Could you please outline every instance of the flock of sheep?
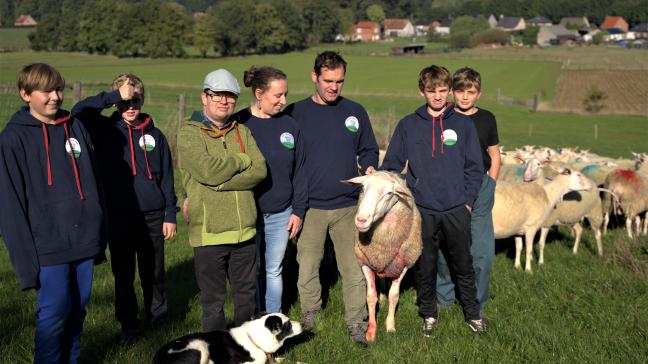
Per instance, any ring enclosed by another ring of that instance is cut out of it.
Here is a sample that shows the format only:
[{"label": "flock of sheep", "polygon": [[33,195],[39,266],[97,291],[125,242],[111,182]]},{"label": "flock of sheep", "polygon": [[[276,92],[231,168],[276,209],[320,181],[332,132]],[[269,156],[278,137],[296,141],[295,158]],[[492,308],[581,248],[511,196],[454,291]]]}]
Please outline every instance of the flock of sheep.
[{"label": "flock of sheep", "polygon": [[[648,153],[634,153],[634,159],[614,159],[597,155],[585,150],[578,151],[570,148],[555,149],[544,147],[525,146],[511,151],[502,151],[502,166],[495,196],[493,219],[496,238],[516,236],[516,252],[515,267],[519,268],[522,243],[520,235],[524,235],[526,240],[526,271],[531,271],[533,239],[537,231],[541,231],[539,242],[539,265],[544,263],[543,249],[549,228],[556,225],[569,225],[575,233],[573,253],[577,253],[582,231],[582,219],[587,219],[596,239],[598,254],[603,255],[601,235],[607,232],[607,227],[611,214],[625,214],[628,237],[632,238],[648,232]],[[640,214],[644,214],[642,227]]]}]

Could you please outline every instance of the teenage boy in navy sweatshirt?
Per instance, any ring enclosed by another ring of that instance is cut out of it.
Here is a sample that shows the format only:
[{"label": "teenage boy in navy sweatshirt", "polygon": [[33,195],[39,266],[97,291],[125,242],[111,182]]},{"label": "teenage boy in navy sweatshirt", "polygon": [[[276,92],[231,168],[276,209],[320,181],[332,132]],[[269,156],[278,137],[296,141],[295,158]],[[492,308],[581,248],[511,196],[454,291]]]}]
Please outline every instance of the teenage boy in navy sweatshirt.
[{"label": "teenage boy in navy sweatshirt", "polygon": [[102,253],[101,240],[102,209],[92,165],[92,146],[86,130],[80,121],[60,108],[63,100],[64,79],[56,69],[42,62],[25,66],[19,73],[17,83],[20,97],[27,104],[15,113],[0,135],[0,228],[22,290],[36,289],[35,363],[77,363],[80,353],[80,338],[86,313],[85,308],[90,298],[95,257]]},{"label": "teenage boy in navy sweatshirt", "polygon": [[[121,74],[114,79],[111,92],[104,92],[81,101],[74,106],[73,111],[89,130],[95,144],[106,201],[109,242],[112,269],[115,279],[115,314],[122,327],[119,344],[129,344],[136,339],[139,325],[137,300],[133,284],[135,276],[136,259],[142,288],[146,320],[153,324],[167,317],[167,302],[164,290],[164,241],[174,237],[176,230],[176,201],[171,153],[166,138],[154,124],[152,118],[141,111],[144,100],[144,85],[140,78],[132,74]],[[101,116],[101,110],[114,106],[118,108],[110,117]]]},{"label": "teenage boy in navy sweatshirt", "polygon": [[401,172],[407,163],[406,181],[414,196],[422,217],[423,252],[417,264],[417,275],[419,284],[417,298],[419,313],[423,318],[423,335],[430,336],[438,319],[436,296],[437,258],[439,248],[443,250],[451,270],[456,278],[456,286],[466,322],[475,333],[485,332],[488,324],[486,319],[480,316],[480,309],[476,299],[475,281],[470,251],[471,239],[470,229],[471,211],[483,178],[483,169],[478,136],[472,121],[467,116],[457,113],[446,104],[450,89],[450,75],[446,68],[432,65],[419,72],[419,91],[426,100],[426,104],[401,120],[394,131],[381,169]]},{"label": "teenage boy in navy sweatshirt", "polygon": [[321,286],[319,274],[327,233],[331,236],[342,281],[345,306],[345,316],[348,332],[354,341],[362,344],[366,343],[366,325],[363,321],[366,317],[366,286],[363,274],[354,252],[355,232],[354,218],[357,208],[358,188],[339,182],[374,169],[378,162],[378,148],[367,112],[361,105],[341,96],[346,70],[346,62],[337,52],[325,51],[317,56],[311,75],[316,90],[312,96],[286,107],[286,112],[296,120],[301,130],[305,148],[305,159],[304,166],[308,181],[308,206],[298,244],[297,260],[299,264],[298,286],[304,326],[314,329],[316,313],[321,309]]}]

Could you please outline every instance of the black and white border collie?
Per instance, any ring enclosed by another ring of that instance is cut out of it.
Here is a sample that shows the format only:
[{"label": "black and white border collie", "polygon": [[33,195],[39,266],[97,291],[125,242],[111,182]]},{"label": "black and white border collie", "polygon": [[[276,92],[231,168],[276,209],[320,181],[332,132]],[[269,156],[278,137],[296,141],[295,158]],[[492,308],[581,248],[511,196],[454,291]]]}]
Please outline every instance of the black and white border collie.
[{"label": "black and white border collie", "polygon": [[300,323],[295,321],[290,321],[288,317],[279,313],[262,313],[256,315],[249,321],[238,327],[233,328],[227,331],[214,331],[207,333],[195,333],[174,340],[161,347],[156,353],[152,364],[225,364],[244,363],[263,364],[268,360],[272,362],[272,354],[279,350],[286,339],[300,334],[302,330]]}]

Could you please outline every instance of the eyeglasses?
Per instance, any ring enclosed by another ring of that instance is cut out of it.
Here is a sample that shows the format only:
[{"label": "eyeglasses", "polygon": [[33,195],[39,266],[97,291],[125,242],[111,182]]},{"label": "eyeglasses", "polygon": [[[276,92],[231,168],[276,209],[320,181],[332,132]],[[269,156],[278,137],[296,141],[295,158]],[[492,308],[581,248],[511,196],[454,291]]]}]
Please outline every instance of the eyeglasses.
[{"label": "eyeglasses", "polygon": [[225,102],[228,104],[232,104],[236,103],[238,97],[230,93],[221,92],[215,93],[213,93],[205,91],[204,94],[213,102]]}]

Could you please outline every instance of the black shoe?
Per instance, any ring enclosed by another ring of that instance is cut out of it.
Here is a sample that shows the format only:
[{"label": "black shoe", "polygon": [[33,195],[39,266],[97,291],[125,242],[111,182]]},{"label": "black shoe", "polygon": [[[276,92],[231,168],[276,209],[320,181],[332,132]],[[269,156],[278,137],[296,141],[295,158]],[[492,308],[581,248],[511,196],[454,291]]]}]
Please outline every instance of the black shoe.
[{"label": "black shoe", "polygon": [[422,331],[424,336],[426,337],[430,337],[435,327],[436,327],[437,319],[433,317],[425,317],[423,320],[423,327]]},{"label": "black shoe", "polygon": [[474,320],[467,320],[466,323],[470,328],[473,332],[479,334],[486,333],[488,328],[489,322],[485,317],[482,317],[482,318]]}]

